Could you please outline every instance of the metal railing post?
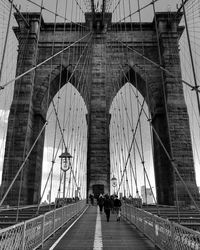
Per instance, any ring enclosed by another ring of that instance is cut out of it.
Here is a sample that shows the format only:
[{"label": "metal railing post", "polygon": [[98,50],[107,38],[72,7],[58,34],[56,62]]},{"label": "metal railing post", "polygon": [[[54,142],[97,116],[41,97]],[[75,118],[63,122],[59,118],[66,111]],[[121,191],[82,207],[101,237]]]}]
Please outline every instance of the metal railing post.
[{"label": "metal railing post", "polygon": [[154,239],[154,244],[156,247],[157,243],[156,230],[156,217],[152,214],[153,227],[154,233],[153,235]]},{"label": "metal railing post", "polygon": [[62,226],[63,226],[65,222],[64,219],[64,212],[65,206],[63,206],[62,209]]},{"label": "metal railing post", "polygon": [[55,231],[55,210],[53,210],[53,235]]},{"label": "metal railing post", "polygon": [[23,229],[22,242],[22,250],[26,249],[25,248],[25,244],[26,230],[26,220],[23,225]]},{"label": "metal railing post", "polygon": [[137,221],[136,223],[137,214],[137,210],[138,212],[137,208],[134,208],[134,218],[136,228],[137,226]]},{"label": "metal railing post", "polygon": [[127,203],[125,201],[125,215],[126,219],[128,219],[127,210]]},{"label": "metal railing post", "polygon": [[131,213],[132,209],[131,205],[129,205],[129,221],[131,221]]},{"label": "metal railing post", "polygon": [[145,229],[144,231],[145,225],[144,214],[142,214],[142,229],[144,235],[145,233]]},{"label": "metal railing post", "polygon": [[78,204],[76,203],[75,202],[76,206],[75,204],[76,208],[76,214],[75,212],[74,217],[78,212]]},{"label": "metal railing post", "polygon": [[173,222],[170,223],[171,238],[172,250],[176,250],[175,245],[175,227]]},{"label": "metal railing post", "polygon": [[43,248],[44,239],[45,227],[45,214],[43,215],[42,224],[42,241],[41,244]]},{"label": "metal railing post", "polygon": [[130,206],[130,221],[132,224],[132,216],[133,210],[133,206]]}]

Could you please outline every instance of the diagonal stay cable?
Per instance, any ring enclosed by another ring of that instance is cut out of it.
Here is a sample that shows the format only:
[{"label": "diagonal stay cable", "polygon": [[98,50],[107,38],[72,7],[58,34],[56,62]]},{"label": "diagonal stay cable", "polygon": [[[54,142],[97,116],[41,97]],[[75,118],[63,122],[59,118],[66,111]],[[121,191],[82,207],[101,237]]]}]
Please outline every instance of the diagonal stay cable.
[{"label": "diagonal stay cable", "polygon": [[153,1],[147,4],[140,8],[139,8],[135,11],[131,13],[127,16],[119,20],[118,22],[120,22],[124,21],[128,18],[134,15],[135,14],[139,13],[142,9],[143,10],[148,7],[152,4],[153,4],[158,1],[160,0],[153,0]]},{"label": "diagonal stay cable", "polygon": [[[38,135],[29,151],[24,160],[22,164],[18,170],[15,176],[7,190],[2,199],[0,202],[0,206],[2,205],[9,192],[17,178],[20,173],[24,167],[27,160],[36,144],[45,128],[47,126],[50,115],[51,117],[52,112],[51,112],[48,117],[47,121],[46,121]],[[54,110],[56,110],[54,101],[53,103],[54,107]],[[62,134],[62,130],[61,128],[61,132]],[[80,61],[79,59],[78,63]],[[74,69],[74,71],[73,74],[75,71]],[[72,75],[71,76],[72,78]],[[63,134],[62,135],[63,137]]]},{"label": "diagonal stay cable", "polygon": [[[131,123],[130,118],[128,114],[127,109],[125,105],[125,100],[124,102],[123,96],[121,96],[123,105],[125,109],[127,118],[128,119],[128,123],[127,124],[129,123],[132,133],[134,131],[133,127]],[[133,173],[133,177],[135,182],[136,190],[138,189],[137,185],[137,181],[136,174],[133,169],[132,169],[131,169]],[[123,129],[123,134],[125,141],[126,148],[128,152],[129,149],[127,141],[126,136],[124,131]],[[117,109],[119,110],[119,105],[116,101]],[[132,161],[130,156],[130,160],[131,168],[132,168]],[[120,120],[121,118],[122,120],[121,115],[119,111],[120,118]]]},{"label": "diagonal stay cable", "polygon": [[[36,214],[38,214],[41,204],[41,202],[44,196],[46,189],[48,183],[52,173],[54,165],[53,167],[53,164],[52,164],[48,175],[46,180],[45,183],[42,193],[42,194],[39,200],[36,212]],[[62,141],[62,137],[59,141],[56,153],[55,152],[54,160],[53,158],[52,162],[55,162],[55,159],[58,153],[60,145]]]},{"label": "diagonal stay cable", "polygon": [[[153,195],[153,198],[156,204],[157,204],[155,197],[153,193],[152,187],[149,179],[148,174],[146,170],[146,168],[144,164],[144,157],[143,153],[141,154],[136,138],[135,141],[136,145],[141,161],[142,162],[145,175],[147,178],[147,180],[149,184],[151,191]],[[133,131],[133,128],[130,122],[130,120],[126,107],[125,109],[129,123],[130,126],[132,131]],[[134,94],[136,97],[138,105],[141,105],[139,101],[138,94],[138,93],[135,94],[134,92]],[[123,72],[123,73],[127,80],[128,80],[125,73],[123,68],[121,64],[119,65],[121,69]],[[122,95],[122,99],[124,107],[125,107],[125,102],[123,98],[123,97]]]},{"label": "diagonal stay cable", "polygon": [[127,159],[124,167],[122,177],[121,175],[121,180],[119,184],[118,191],[119,193],[120,187],[121,186],[124,176],[124,175],[126,171],[126,169],[130,155],[133,145],[133,144],[135,140],[135,138],[138,126],[139,126],[139,122],[142,112],[144,108],[145,100],[143,99],[142,105],[140,111],[139,116],[138,114],[138,119],[136,125],[135,130],[133,134],[133,136],[130,147],[128,153]]},{"label": "diagonal stay cable", "polygon": [[191,193],[182,177],[179,172],[174,161],[170,156],[162,141],[157,133],[157,132],[153,126],[152,127],[152,123],[150,123],[155,134],[160,143],[166,154],[171,163],[172,166],[178,176],[185,188],[190,198],[198,211],[199,212],[200,212],[200,208],[198,206]]},{"label": "diagonal stay cable", "polygon": [[7,26],[6,32],[5,39],[3,47],[3,51],[1,56],[0,71],[0,81],[1,83],[3,69],[5,60],[4,61],[7,47],[8,38],[10,27],[11,19],[12,17],[13,3],[14,0],[12,0],[11,3],[9,14]]},{"label": "diagonal stay cable", "polygon": [[[77,0],[75,0],[75,1],[79,8],[82,12],[84,15],[84,12],[82,8]],[[65,16],[65,18],[66,18],[66,17]],[[76,23],[76,25],[77,25],[77,24]]]},{"label": "diagonal stay cable", "polygon": [[200,92],[199,88],[198,90],[198,85],[197,87],[192,85],[186,81],[182,79],[178,80],[176,76],[177,75],[175,75],[168,70],[163,67],[157,63],[145,56],[138,51],[132,48],[131,48],[123,42],[118,39],[115,38],[116,41],[122,44],[130,50],[140,56],[144,58],[144,59],[160,69],[165,72],[170,76],[174,78],[177,82],[181,81],[182,82],[188,86],[192,88],[190,89],[198,92]]},{"label": "diagonal stay cable", "polygon": [[112,12],[112,15],[114,13],[121,1],[122,0],[119,0],[115,7],[114,8]]},{"label": "diagonal stay cable", "polygon": [[[197,205],[192,195],[185,182],[181,176],[175,164],[173,159],[170,156],[161,139],[156,130],[152,124],[151,119],[149,119],[148,115],[144,109],[143,110],[143,111],[147,119],[147,121],[149,121],[151,127],[160,143],[160,144],[165,152],[166,154],[166,155],[171,163],[172,166],[180,179],[184,186],[188,194],[196,208],[200,213],[200,210]],[[139,100],[140,107],[141,105],[142,107],[142,105]]]},{"label": "diagonal stay cable", "polygon": [[18,170],[15,176],[10,184],[3,197],[1,201],[0,202],[0,206],[2,205],[9,192],[17,178],[20,173],[24,167],[27,160],[36,144],[44,130],[48,123],[48,121],[46,121],[43,126],[41,130],[38,135],[29,151],[24,160],[22,164]]},{"label": "diagonal stay cable", "polygon": [[[85,28],[89,28],[88,27],[72,21],[69,19],[57,13],[55,13],[55,12],[50,10],[43,6],[42,9],[43,9],[50,13],[54,15],[56,14],[56,16],[61,18],[65,20],[66,22],[66,20],[70,22],[68,23],[72,23],[76,25],[76,26],[80,26]],[[40,7],[42,6],[30,0],[26,0],[29,2],[33,4],[38,7]]]},{"label": "diagonal stay cable", "polygon": [[183,6],[187,4],[186,3],[190,0],[184,0],[184,3],[181,4],[177,11],[177,13],[181,12],[183,7],[185,7]]},{"label": "diagonal stay cable", "polygon": [[142,154],[141,154],[139,146],[137,140],[135,140],[135,144],[140,158],[141,162],[143,166],[144,172],[146,177],[151,191],[153,198],[154,201],[157,207],[157,202],[155,196],[153,192],[152,186],[147,172],[144,160]]},{"label": "diagonal stay cable", "polygon": [[12,2],[14,1],[10,0],[7,0],[11,3],[12,3],[13,7],[15,10],[21,17],[25,24],[27,28],[30,28],[30,26],[28,22],[24,16],[20,11],[17,6],[13,3]]},{"label": "diagonal stay cable", "polygon": [[87,33],[87,34],[76,41],[63,49],[59,51],[50,57],[46,59],[40,63],[23,73],[11,80],[10,80],[4,84],[0,86],[0,90],[4,89],[7,86],[11,83],[19,79],[29,73],[38,68],[50,60],[55,57],[72,47],[79,42],[83,40],[90,35],[91,35],[91,32]]},{"label": "diagonal stay cable", "polygon": [[[52,99],[53,109],[53,110],[56,116],[56,119],[58,123],[59,129],[61,132],[61,138],[58,145],[58,148],[54,156],[54,160],[53,158],[52,162],[55,162],[56,156],[57,158],[58,150],[59,148],[62,141],[63,141],[63,142],[66,148],[66,144],[64,139],[63,128],[62,130],[60,122],[59,120],[57,111],[56,106],[54,101]],[[39,209],[41,204],[40,204],[43,197],[44,196],[47,185],[50,178],[53,167],[53,165],[52,165],[49,172],[47,179],[45,183],[45,186],[42,193],[40,200],[39,204],[38,202],[37,212],[38,214]],[[77,62],[75,67],[69,79],[68,78],[68,83],[73,76],[80,61],[82,56],[83,56],[85,50],[88,46],[89,42],[89,40],[87,46],[86,45],[82,53],[79,58],[78,62]],[[73,172],[72,168],[70,168],[70,171],[72,171],[73,178],[75,181],[77,188],[78,186],[77,182],[76,184],[75,176]]]},{"label": "diagonal stay cable", "polygon": [[[153,195],[153,198],[156,204],[156,199],[153,193],[152,187],[149,179],[148,174],[145,167],[144,162],[144,160],[139,148],[136,138],[135,141],[137,148],[141,161],[143,165],[145,175],[147,178],[147,180],[149,184],[151,191]],[[129,116],[126,109],[125,109],[126,111],[129,123],[130,123],[130,120]],[[123,98],[122,96],[123,104],[125,105]],[[133,132],[133,129],[131,125],[131,123],[130,125]],[[122,65],[120,65],[122,69],[123,71],[123,69]],[[137,98],[137,99],[139,103],[138,96]],[[123,73],[125,74],[124,71]]]},{"label": "diagonal stay cable", "polygon": [[[191,40],[188,27],[188,21],[186,16],[186,12],[185,8],[184,1],[182,0],[183,9],[184,17],[184,21],[186,29],[186,34],[189,51],[191,64],[192,68],[193,76],[193,78],[196,90],[198,87],[197,80],[197,76],[196,72],[197,74],[195,67],[194,57],[193,56],[191,44]],[[196,92],[196,95],[198,107],[199,115],[200,113],[200,101],[198,92]]]},{"label": "diagonal stay cable", "polygon": [[[144,106],[144,102],[143,100],[142,105],[138,99],[138,103],[140,104],[141,108],[141,109],[144,113],[147,119],[150,123],[151,127],[160,143],[166,154],[166,155],[171,163],[171,164],[173,168],[177,174],[179,178],[184,186],[190,198],[198,211],[200,212],[200,210],[190,191],[187,186],[185,182],[181,176],[175,164],[173,159],[171,157],[164,145],[161,139],[156,130],[152,124],[151,119],[149,119],[148,114],[147,116],[146,112],[143,107]],[[125,76],[125,72],[123,70],[123,72]],[[126,75],[125,77],[127,78]],[[130,155],[130,150],[129,153]]]},{"label": "diagonal stay cable", "polygon": [[[58,117],[57,108],[56,110],[55,102],[52,100],[53,107],[55,115],[56,115],[56,119],[58,123],[59,128],[63,141],[65,147],[67,147],[64,137],[63,130],[61,126],[60,121]],[[75,67],[69,79],[68,78],[68,83],[74,74],[76,70],[76,69],[78,66],[82,57],[83,57],[85,51],[88,46],[89,42],[88,42],[83,51],[80,57],[79,58],[78,62],[77,62]],[[77,181],[76,181],[74,173],[71,167],[70,170],[72,173],[76,186],[78,187]],[[90,40],[92,37],[91,35],[91,37]]]}]

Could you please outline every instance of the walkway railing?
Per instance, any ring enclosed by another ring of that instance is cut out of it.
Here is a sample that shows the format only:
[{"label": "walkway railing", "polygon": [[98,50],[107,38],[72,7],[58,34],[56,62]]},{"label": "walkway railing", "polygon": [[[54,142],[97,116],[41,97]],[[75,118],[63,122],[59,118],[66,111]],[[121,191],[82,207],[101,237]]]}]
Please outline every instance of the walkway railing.
[{"label": "walkway railing", "polygon": [[0,230],[0,250],[31,250],[35,249],[41,245],[43,245],[44,241],[46,240],[60,228],[68,221],[82,210],[83,210],[86,204],[85,200],[72,204],[68,205],[64,207],[48,212],[45,214],[37,217],[4,229]]},{"label": "walkway railing", "polygon": [[122,216],[126,217],[126,219],[132,223],[159,248],[162,250],[188,250],[192,249],[196,250],[200,250],[200,232],[195,231],[180,225],[174,222],[159,217],[141,209],[132,206],[128,204],[123,204],[122,209]]}]

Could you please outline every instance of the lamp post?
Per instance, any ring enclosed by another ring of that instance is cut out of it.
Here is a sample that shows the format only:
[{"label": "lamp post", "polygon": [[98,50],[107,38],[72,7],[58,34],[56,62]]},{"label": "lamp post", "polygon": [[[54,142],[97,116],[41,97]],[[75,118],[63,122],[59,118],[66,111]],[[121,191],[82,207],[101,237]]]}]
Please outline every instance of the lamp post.
[{"label": "lamp post", "polygon": [[111,177],[111,182],[114,189],[114,195],[115,193],[115,189],[117,185],[117,180],[115,176],[114,177],[114,173],[112,179]]},{"label": "lamp post", "polygon": [[71,165],[71,159],[72,157],[68,151],[66,147],[65,148],[65,152],[64,152],[58,157],[61,158],[61,168],[64,173],[64,178],[63,193],[63,201],[65,197],[66,178],[66,171],[70,169]]}]

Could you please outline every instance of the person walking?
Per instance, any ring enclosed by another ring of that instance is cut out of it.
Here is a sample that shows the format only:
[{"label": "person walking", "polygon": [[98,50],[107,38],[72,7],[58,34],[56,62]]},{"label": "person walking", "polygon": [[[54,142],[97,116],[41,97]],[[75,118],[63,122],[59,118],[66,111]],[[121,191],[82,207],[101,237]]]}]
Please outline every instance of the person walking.
[{"label": "person walking", "polygon": [[110,196],[111,204],[111,211],[114,215],[114,196],[112,195]]},{"label": "person walking", "polygon": [[100,194],[98,200],[99,210],[100,208],[100,213],[102,213],[104,203],[104,199],[102,194]]},{"label": "person walking", "polygon": [[106,193],[105,198],[103,206],[104,206],[104,211],[106,215],[107,222],[109,222],[110,217],[110,213],[112,206],[110,198],[108,194],[107,195]]},{"label": "person walking", "polygon": [[121,213],[120,214],[121,208],[121,200],[117,198],[119,197],[116,195],[114,201],[114,206],[116,213],[117,217],[117,221],[120,221]]},{"label": "person walking", "polygon": [[94,204],[94,195],[92,194],[89,195],[91,205],[93,206]]}]

